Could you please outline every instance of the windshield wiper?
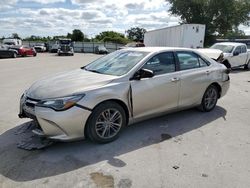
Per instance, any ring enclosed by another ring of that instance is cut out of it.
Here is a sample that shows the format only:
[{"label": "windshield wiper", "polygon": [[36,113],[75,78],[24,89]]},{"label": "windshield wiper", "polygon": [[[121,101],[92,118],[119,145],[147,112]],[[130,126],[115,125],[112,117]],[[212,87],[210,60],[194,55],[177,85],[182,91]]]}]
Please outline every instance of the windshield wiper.
[{"label": "windshield wiper", "polygon": [[94,70],[88,69],[84,67],[80,68],[83,69],[84,69],[84,70],[96,73],[102,74],[103,73],[97,70]]}]

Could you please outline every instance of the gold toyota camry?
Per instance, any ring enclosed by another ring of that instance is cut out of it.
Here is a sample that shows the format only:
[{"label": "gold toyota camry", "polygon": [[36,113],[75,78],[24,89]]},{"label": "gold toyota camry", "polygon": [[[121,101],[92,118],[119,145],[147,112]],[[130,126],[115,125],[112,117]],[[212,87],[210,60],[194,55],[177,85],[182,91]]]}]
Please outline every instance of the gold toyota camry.
[{"label": "gold toyota camry", "polygon": [[19,118],[30,118],[35,120],[39,124],[39,128],[32,131],[39,136],[44,136],[51,139],[65,141],[81,139],[87,137],[96,142],[103,143],[111,142],[117,138],[123,127],[129,124],[171,112],[189,108],[196,107],[205,112],[213,110],[217,103],[217,100],[225,95],[229,87],[229,77],[227,68],[204,55],[192,49],[174,48],[144,47],[146,48],[130,48],[117,51],[98,59],[84,67],[75,70],[39,80],[32,85],[22,96],[20,102]]}]

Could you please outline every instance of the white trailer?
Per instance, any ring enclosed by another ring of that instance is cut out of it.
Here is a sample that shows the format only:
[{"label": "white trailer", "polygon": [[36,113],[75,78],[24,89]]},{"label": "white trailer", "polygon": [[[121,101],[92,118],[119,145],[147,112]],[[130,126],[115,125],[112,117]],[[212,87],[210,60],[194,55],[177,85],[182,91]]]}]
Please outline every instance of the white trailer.
[{"label": "white trailer", "polygon": [[203,48],[204,43],[205,31],[205,25],[199,24],[185,24],[181,25],[170,27],[155,30],[149,31],[144,34],[144,43],[146,47],[155,47],[153,46],[162,47],[176,47],[197,48]]}]

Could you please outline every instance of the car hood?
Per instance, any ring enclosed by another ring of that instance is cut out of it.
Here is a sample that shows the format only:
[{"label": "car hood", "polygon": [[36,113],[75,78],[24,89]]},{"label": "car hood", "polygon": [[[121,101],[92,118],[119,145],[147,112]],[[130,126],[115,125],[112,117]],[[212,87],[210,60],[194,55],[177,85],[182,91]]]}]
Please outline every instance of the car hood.
[{"label": "car hood", "polygon": [[216,59],[215,60],[219,58],[219,57],[222,53],[222,51],[217,49],[204,48],[202,49],[196,49],[197,51],[201,53],[206,55],[207,56],[212,59]]},{"label": "car hood", "polygon": [[52,77],[42,79],[36,82],[27,90],[26,95],[31,98],[36,99],[42,100],[43,99],[54,98],[72,95],[72,94],[81,93],[88,90],[93,89],[97,87],[100,87],[109,83],[116,78],[118,78],[116,76],[100,74],[91,72],[82,69],[78,69],[76,70],[64,73],[60,73]]}]

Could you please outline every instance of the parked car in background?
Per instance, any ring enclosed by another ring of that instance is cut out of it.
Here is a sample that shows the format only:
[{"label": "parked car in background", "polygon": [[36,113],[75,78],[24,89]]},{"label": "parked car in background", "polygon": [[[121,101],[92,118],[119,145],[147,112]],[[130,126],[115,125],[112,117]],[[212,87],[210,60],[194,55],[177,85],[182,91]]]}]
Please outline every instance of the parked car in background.
[{"label": "parked car in background", "polygon": [[67,141],[71,140],[82,139],[86,136],[95,142],[104,143],[110,142],[116,139],[124,126],[146,119],[187,108],[196,107],[205,112],[213,110],[217,104],[217,100],[225,95],[229,87],[229,77],[226,67],[192,49],[159,47],[153,48],[131,48],[116,51],[100,58],[84,67],[66,73],[58,74],[52,77],[45,78],[34,83],[22,96],[20,102],[20,110],[19,117],[23,118],[27,117],[33,119],[38,122],[39,127],[32,131],[36,134],[57,140]]},{"label": "parked car in background", "polygon": [[36,56],[37,54],[36,50],[32,47],[24,46],[12,46],[8,48],[13,49],[18,51],[18,55],[23,57],[30,56]]},{"label": "parked car in background", "polygon": [[17,45],[22,45],[22,40],[13,38],[4,38],[6,39],[2,39],[4,40],[2,41],[4,45],[10,45],[8,46]]},{"label": "parked car in background", "polygon": [[59,48],[59,41],[55,41],[55,42],[52,46],[50,50],[50,53],[57,53]]},{"label": "parked car in background", "polygon": [[10,49],[6,46],[2,45],[1,47],[0,45],[0,58],[16,58],[18,53],[18,51],[13,49]]},{"label": "parked car in background", "polygon": [[37,53],[38,52],[45,52],[46,50],[46,48],[45,43],[39,43],[34,46],[34,47]]},{"label": "parked car in background", "polygon": [[131,42],[133,43],[129,43],[124,46],[120,47],[119,48],[119,49],[130,48],[141,47],[145,47],[144,43],[138,42]]},{"label": "parked car in background", "polygon": [[101,45],[97,46],[95,48],[95,53],[98,54],[108,54],[108,51],[105,46]]},{"label": "parked car in background", "polygon": [[213,49],[217,49],[222,51],[224,56],[223,58],[223,62],[222,62],[227,68],[240,67],[244,67],[245,69],[249,69],[250,63],[250,53],[247,49],[247,48],[246,44],[242,43],[227,42],[223,42],[221,43],[216,43],[212,46],[209,48]]}]

